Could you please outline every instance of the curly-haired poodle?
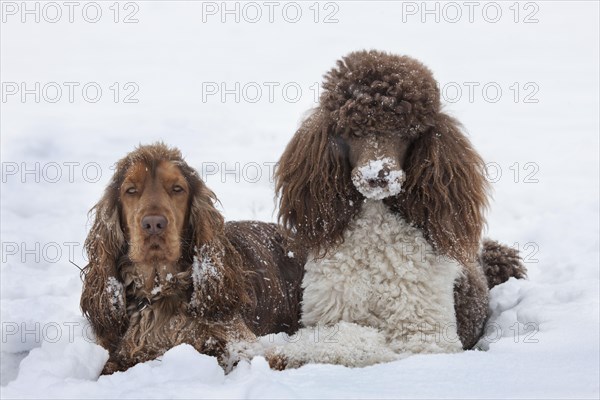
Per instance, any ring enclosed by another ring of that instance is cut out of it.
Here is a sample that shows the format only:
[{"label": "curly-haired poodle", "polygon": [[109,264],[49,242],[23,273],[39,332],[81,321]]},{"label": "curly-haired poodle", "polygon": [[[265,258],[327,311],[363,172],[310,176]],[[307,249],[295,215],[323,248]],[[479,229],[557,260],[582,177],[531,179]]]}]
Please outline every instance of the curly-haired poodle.
[{"label": "curly-haired poodle", "polygon": [[[357,366],[394,359],[405,353],[452,352],[473,347],[480,337],[487,317],[489,288],[512,277],[522,278],[526,273],[516,250],[482,238],[488,197],[483,161],[463,133],[459,122],[442,111],[439,88],[430,70],[412,58],[375,51],[358,51],[345,56],[325,77],[319,105],[302,124],[286,148],[276,171],[276,188],[280,196],[280,220],[310,252],[303,280],[302,322],[306,327],[303,338],[278,348],[271,356],[270,363],[276,368],[297,366],[307,362],[326,362]],[[336,334],[327,343],[307,331],[320,326],[335,326]]]}]

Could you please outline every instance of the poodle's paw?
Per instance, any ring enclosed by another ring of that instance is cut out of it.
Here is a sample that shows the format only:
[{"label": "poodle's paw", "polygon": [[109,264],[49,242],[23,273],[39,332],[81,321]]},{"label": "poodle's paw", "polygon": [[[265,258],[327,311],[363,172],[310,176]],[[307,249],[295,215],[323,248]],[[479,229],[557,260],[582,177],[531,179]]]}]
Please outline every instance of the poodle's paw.
[{"label": "poodle's paw", "polygon": [[285,370],[287,368],[289,359],[284,355],[279,353],[273,352],[266,354],[266,358],[269,364],[269,367],[274,370],[281,371]]},{"label": "poodle's paw", "polygon": [[265,357],[268,362],[271,369],[281,371],[288,369],[294,369],[299,368],[304,365],[308,362],[308,360],[295,357],[289,354],[285,354],[283,347],[277,347],[279,348],[272,349],[266,352]]}]

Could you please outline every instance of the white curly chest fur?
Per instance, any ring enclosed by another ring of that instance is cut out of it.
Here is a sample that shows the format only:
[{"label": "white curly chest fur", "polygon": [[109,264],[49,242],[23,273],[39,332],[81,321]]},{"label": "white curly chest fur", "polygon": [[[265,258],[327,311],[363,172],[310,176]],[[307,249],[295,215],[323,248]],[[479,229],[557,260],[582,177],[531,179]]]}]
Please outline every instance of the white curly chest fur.
[{"label": "white curly chest fur", "polygon": [[[344,234],[344,242],[320,259],[310,258],[305,267],[302,323],[306,326],[331,325],[343,321],[377,329],[383,334],[390,349],[396,353],[449,352],[461,350],[461,344],[457,334],[454,304],[454,283],[461,271],[460,264],[439,256],[423,236],[422,232],[391,211],[380,201],[367,200],[358,215],[350,224]],[[342,323],[340,327],[349,325]]]}]

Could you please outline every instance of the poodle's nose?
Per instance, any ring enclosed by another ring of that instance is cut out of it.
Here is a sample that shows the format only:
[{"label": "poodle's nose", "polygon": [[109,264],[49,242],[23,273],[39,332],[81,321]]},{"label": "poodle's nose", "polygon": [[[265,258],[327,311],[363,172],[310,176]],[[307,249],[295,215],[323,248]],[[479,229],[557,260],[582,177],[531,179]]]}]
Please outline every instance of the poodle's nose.
[{"label": "poodle's nose", "polygon": [[156,235],[160,234],[165,230],[168,223],[167,219],[161,215],[147,215],[143,217],[141,222],[142,228],[147,234],[152,235]]},{"label": "poodle's nose", "polygon": [[388,185],[388,181],[387,177],[388,177],[390,173],[390,168],[386,165],[382,167],[382,169],[378,172],[377,177],[370,178],[366,180],[368,184],[371,188],[375,188],[379,187],[382,188],[387,186]]},{"label": "poodle's nose", "polygon": [[388,183],[387,180],[383,179],[375,178],[377,179],[371,179],[367,180],[368,185],[372,188],[376,188],[378,187],[382,188],[387,186]]}]

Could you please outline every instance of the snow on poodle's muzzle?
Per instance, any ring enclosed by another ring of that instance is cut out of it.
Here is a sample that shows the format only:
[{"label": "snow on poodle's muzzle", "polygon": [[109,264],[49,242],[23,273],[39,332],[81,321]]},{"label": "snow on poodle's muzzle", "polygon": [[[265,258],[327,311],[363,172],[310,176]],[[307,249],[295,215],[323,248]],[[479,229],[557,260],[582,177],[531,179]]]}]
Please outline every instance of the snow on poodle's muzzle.
[{"label": "snow on poodle's muzzle", "polygon": [[352,172],[352,181],[357,190],[368,199],[379,200],[399,194],[406,177],[404,172],[393,158],[386,158],[371,159],[365,164],[355,167]]}]

